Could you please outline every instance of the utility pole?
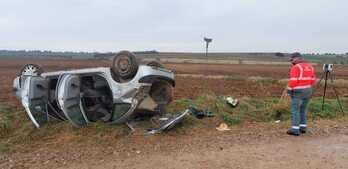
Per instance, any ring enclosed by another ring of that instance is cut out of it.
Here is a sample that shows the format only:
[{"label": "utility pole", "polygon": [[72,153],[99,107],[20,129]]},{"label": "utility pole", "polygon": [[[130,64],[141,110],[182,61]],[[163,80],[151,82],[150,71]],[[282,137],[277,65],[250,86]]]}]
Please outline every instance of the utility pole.
[{"label": "utility pole", "polygon": [[[212,40],[211,38],[207,38],[205,37],[203,38],[206,44],[205,56],[206,60],[206,64],[207,64],[209,63],[208,54],[209,43],[213,42],[212,41]],[[207,84],[209,79],[202,79],[203,81],[203,90],[205,91],[202,91],[206,93],[204,94],[209,94],[208,88]],[[208,67],[207,69],[204,70],[207,71],[208,71]]]},{"label": "utility pole", "polygon": [[204,41],[206,42],[206,49],[205,56],[208,57],[208,51],[209,43],[213,42],[212,41],[212,40],[213,39],[209,38],[204,37]]}]

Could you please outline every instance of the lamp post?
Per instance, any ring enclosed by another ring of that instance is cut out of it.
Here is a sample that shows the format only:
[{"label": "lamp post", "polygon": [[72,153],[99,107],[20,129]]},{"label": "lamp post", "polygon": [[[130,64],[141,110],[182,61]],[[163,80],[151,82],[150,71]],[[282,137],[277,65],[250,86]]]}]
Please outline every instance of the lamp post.
[{"label": "lamp post", "polygon": [[209,38],[204,37],[204,40],[206,44],[206,51],[205,56],[208,57],[208,51],[209,43],[213,42],[212,41],[212,40],[213,39]]}]

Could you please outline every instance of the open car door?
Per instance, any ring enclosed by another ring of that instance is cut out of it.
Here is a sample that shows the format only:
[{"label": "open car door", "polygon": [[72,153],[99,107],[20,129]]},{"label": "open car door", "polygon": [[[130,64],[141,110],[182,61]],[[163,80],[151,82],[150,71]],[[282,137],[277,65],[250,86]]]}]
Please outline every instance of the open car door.
[{"label": "open car door", "polygon": [[62,78],[60,83],[59,84],[57,93],[58,97],[58,102],[64,114],[68,119],[75,127],[79,127],[83,126],[87,124],[88,120],[85,114],[81,105],[80,88],[80,78],[78,75],[70,74],[66,74],[61,77]]},{"label": "open car door", "polygon": [[48,100],[48,85],[47,81],[43,78],[39,76],[27,76],[26,78],[25,76],[24,86],[24,90],[22,90],[21,97],[21,101],[29,117],[36,127],[38,128],[44,124],[48,122],[47,104]]}]

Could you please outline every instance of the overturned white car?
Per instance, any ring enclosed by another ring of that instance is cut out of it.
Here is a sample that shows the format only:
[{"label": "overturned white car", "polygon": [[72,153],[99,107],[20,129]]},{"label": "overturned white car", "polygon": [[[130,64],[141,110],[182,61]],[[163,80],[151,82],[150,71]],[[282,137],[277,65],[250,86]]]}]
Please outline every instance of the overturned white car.
[{"label": "overturned white car", "polygon": [[133,53],[126,51],[120,51],[113,59],[112,65],[109,67],[90,68],[52,72],[43,72],[39,66],[32,64],[28,64],[24,66],[19,75],[14,81],[14,89],[21,102],[34,125],[38,128],[46,123],[52,118],[60,120],[67,120],[72,124],[77,127],[83,126],[90,122],[101,121],[114,124],[127,122],[132,116],[144,111],[159,112],[163,111],[172,99],[172,91],[175,84],[173,72],[165,68],[158,63],[153,61],[143,65],[139,65]]}]

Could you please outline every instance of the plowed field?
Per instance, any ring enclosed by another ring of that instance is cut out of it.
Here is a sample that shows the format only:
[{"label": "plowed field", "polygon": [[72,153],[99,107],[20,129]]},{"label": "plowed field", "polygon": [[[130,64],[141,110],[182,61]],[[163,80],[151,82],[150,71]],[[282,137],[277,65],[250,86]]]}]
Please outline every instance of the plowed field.
[{"label": "plowed field", "polygon": [[[288,74],[289,66],[285,65],[251,65],[221,64],[201,64],[173,63],[165,63],[166,67],[172,70],[176,73],[176,77],[175,98],[193,98],[206,93],[212,93],[218,95],[231,95],[237,97],[279,97],[284,89],[285,83],[277,83],[277,80],[286,79]],[[71,69],[93,67],[104,66],[108,66],[112,61],[104,60],[66,60],[62,59],[56,60],[51,59],[51,60],[10,59],[0,60],[0,102],[8,102],[11,104],[19,104],[12,92],[12,84],[13,80],[23,65],[30,63],[34,63],[42,66],[45,71],[49,71]],[[335,66],[335,74],[337,79],[348,79],[348,66]],[[348,88],[343,85],[337,86],[341,96],[342,95],[348,95]],[[316,96],[320,96],[323,92],[322,87],[318,87],[315,94]],[[318,78],[321,77],[321,66],[316,66]],[[329,98],[333,96],[333,90],[328,89]]]}]

